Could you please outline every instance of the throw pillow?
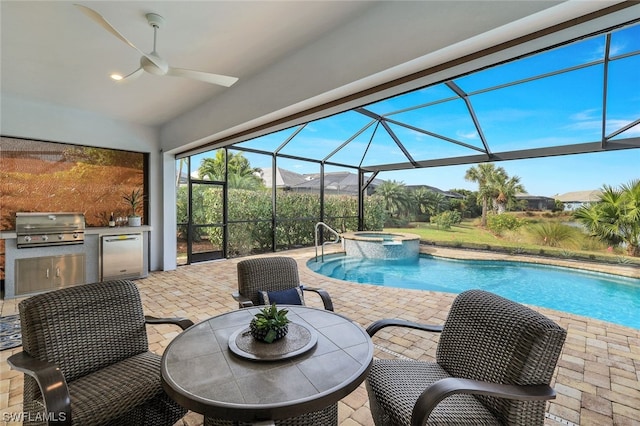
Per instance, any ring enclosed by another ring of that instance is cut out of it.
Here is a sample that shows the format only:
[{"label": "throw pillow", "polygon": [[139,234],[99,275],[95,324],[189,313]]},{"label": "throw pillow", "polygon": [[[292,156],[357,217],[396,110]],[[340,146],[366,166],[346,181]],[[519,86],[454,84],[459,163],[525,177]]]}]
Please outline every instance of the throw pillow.
[{"label": "throw pillow", "polygon": [[274,303],[278,304],[299,305],[304,305],[304,300],[301,287],[295,287],[290,289],[275,291],[258,291],[258,297],[261,304],[270,305]]}]

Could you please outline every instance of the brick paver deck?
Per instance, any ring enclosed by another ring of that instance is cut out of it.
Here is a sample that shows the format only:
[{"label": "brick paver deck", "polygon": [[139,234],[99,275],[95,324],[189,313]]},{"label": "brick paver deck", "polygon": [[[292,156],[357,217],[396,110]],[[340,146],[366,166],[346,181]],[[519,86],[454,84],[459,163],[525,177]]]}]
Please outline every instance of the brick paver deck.
[{"label": "brick paver deck", "polygon": [[[553,384],[558,394],[557,399],[548,404],[547,425],[640,425],[640,330],[629,328],[548,309],[534,308],[553,319],[568,330],[568,335],[556,372]],[[238,307],[229,294],[237,288],[236,264],[240,258],[179,267],[176,271],[154,272],[147,278],[136,281],[141,291],[145,313],[157,316],[185,316],[197,322]],[[378,318],[395,317],[428,323],[443,324],[455,295],[431,291],[407,290],[351,283],[330,279],[311,272],[304,264],[314,253],[311,248],[277,253],[298,259],[302,281],[306,284],[324,288],[330,292],[337,312],[345,314],[364,327]],[[438,336],[406,329],[385,329],[374,337],[377,358],[408,357],[414,359],[432,359],[435,354]],[[22,349],[17,348],[0,352],[0,425],[5,424],[9,414],[21,412],[23,374],[9,370],[6,358]],[[365,387],[361,386],[339,403],[340,426],[373,426]],[[148,326],[150,348],[160,354],[178,332],[176,328],[168,325]],[[494,259],[500,257],[495,254],[437,249],[427,249],[439,255],[477,258],[483,256]],[[2,300],[0,314],[5,315],[16,313],[18,299]],[[633,276],[640,276],[639,268],[607,267],[608,272],[618,272]],[[191,413],[179,423],[189,426],[202,424],[201,416]],[[308,294],[307,305],[322,307],[321,300],[312,294]]]}]

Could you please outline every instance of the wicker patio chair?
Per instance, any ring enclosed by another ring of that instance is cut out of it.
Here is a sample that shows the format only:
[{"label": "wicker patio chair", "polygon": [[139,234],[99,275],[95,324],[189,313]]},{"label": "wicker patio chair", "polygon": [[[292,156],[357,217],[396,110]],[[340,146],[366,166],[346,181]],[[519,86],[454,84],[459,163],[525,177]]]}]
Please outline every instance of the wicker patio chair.
[{"label": "wicker patio chair", "polygon": [[382,328],[390,326],[404,326],[427,331],[441,332],[434,362],[393,359],[375,361],[366,383],[372,415],[376,425],[494,425],[544,425],[546,400],[555,398],[555,392],[549,385],[566,336],[566,331],[546,317],[522,305],[485,291],[471,290],[462,293],[456,297],[444,326],[430,326],[394,319],[376,321],[366,329],[371,337]]},{"label": "wicker patio chair", "polygon": [[[242,260],[237,264],[238,278],[238,292],[234,293],[233,297],[239,304],[240,308],[265,304],[260,298],[260,292],[280,292],[300,288],[304,291],[310,291],[318,294],[321,298],[325,309],[333,311],[333,305],[329,294],[323,289],[307,287],[300,284],[297,262],[292,258],[280,256],[258,258]],[[300,302],[304,305],[304,299],[300,296]]]},{"label": "wicker patio chair", "polygon": [[71,287],[33,296],[19,303],[23,350],[7,359],[12,368],[25,373],[24,382],[23,410],[25,414],[24,425],[45,424],[93,426],[94,425],[172,425],[186,414],[186,410],[168,398],[161,386],[160,356],[149,351],[145,323],[172,323],[184,329],[193,324],[190,320],[182,318],[168,319],[145,317],[138,289],[134,283],[124,280],[118,280]]}]

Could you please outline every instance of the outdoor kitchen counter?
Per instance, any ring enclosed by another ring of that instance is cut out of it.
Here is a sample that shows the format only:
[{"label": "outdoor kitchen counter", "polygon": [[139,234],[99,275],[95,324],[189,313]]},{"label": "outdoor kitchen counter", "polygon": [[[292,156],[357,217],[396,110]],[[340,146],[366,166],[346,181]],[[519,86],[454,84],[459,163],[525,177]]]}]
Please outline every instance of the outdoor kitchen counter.
[{"label": "outdoor kitchen counter", "polygon": [[[143,225],[138,227],[131,227],[127,226],[123,227],[93,227],[85,228],[85,235],[99,234],[100,235],[113,235],[126,233],[147,232],[152,230],[152,227],[147,225]],[[16,239],[17,235],[15,230],[9,230],[7,231],[0,231],[0,240],[5,240]]]},{"label": "outdoor kitchen counter", "polygon": [[22,297],[24,294],[17,294],[16,287],[16,260],[23,259],[82,254],[85,258],[85,276],[84,283],[90,283],[99,281],[100,273],[100,240],[101,236],[135,233],[143,233],[144,247],[143,253],[144,271],[149,271],[149,233],[153,227],[146,225],[138,227],[91,227],[85,229],[85,239],[83,244],[56,246],[17,248],[17,236],[15,230],[4,231],[0,232],[0,239],[5,240],[5,269],[4,298]]}]

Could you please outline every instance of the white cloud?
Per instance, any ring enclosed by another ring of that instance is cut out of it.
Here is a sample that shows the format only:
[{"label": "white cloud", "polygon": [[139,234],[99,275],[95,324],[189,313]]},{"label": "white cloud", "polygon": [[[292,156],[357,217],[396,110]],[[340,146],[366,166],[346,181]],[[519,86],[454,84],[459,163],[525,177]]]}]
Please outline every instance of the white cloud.
[{"label": "white cloud", "polygon": [[602,121],[593,119],[594,120],[588,120],[576,122],[568,125],[563,128],[576,131],[581,130],[589,130],[600,129],[602,126]]},{"label": "white cloud", "polygon": [[464,139],[478,139],[478,133],[474,131],[475,132],[467,132],[457,131],[456,134],[459,138]]},{"label": "white cloud", "polygon": [[575,120],[579,121],[584,120],[594,120],[599,118],[594,114],[600,111],[596,109],[586,109],[588,110],[581,111],[574,114],[569,117],[571,120]]}]

